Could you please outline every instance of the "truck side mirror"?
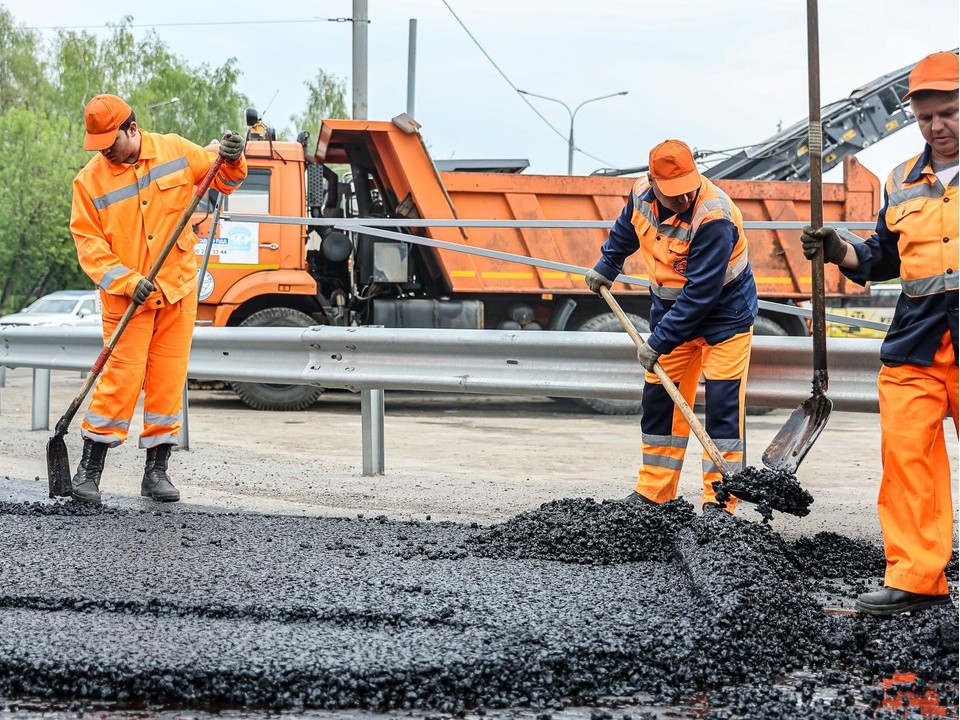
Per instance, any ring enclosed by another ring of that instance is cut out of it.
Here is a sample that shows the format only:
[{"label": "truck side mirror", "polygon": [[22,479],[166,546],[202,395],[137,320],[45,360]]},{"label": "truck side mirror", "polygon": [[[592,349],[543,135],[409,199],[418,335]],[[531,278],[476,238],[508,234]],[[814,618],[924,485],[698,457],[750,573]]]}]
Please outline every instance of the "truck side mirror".
[{"label": "truck side mirror", "polygon": [[219,201],[220,195],[219,191],[213,188],[208,189],[207,197],[208,201],[211,207],[215,207]]}]

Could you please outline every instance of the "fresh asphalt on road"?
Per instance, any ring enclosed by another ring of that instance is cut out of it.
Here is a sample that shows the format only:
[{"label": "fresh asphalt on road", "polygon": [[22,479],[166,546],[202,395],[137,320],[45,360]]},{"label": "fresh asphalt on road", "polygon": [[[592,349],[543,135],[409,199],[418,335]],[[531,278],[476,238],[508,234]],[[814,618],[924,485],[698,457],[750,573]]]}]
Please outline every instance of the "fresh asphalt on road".
[{"label": "fresh asphalt on road", "polygon": [[[0,531],[7,539],[0,571],[0,695],[8,707],[89,712],[108,703],[113,712],[196,713],[231,710],[335,711],[503,716],[564,717],[578,707],[584,717],[831,718],[902,718],[902,702],[922,703],[956,718],[959,635],[955,604],[888,619],[857,616],[848,610],[855,593],[879,586],[884,561],[877,541],[837,528],[786,538],[752,511],[702,514],[683,499],[658,507],[630,506],[565,492],[490,523],[479,516],[454,523],[401,512],[282,513],[275,506],[235,509],[202,491],[174,506],[137,499],[126,463],[137,458],[133,450],[112,466],[123,492],[111,493],[101,509],[46,498],[46,483],[22,472],[0,476]],[[0,458],[17,458],[16,446],[41,447],[46,434],[22,430],[23,410],[4,389]],[[323,488],[323,477],[302,466],[303,485]],[[423,413],[456,423],[457,412],[432,406]],[[319,410],[300,419],[308,425],[337,412]],[[956,603],[957,559],[948,570]],[[468,413],[467,425],[493,422]],[[270,470],[270,459],[243,468]],[[191,494],[204,480],[192,471]],[[195,443],[203,436],[197,410]]]}]

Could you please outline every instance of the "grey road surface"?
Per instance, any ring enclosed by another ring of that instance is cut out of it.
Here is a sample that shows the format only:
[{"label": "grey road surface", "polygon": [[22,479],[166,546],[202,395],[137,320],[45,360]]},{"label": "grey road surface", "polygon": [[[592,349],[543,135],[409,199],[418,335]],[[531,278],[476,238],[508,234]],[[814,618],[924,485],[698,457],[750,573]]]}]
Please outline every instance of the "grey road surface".
[{"label": "grey road surface", "polygon": [[[594,415],[571,403],[542,398],[386,392],[385,474],[369,477],[363,476],[359,396],[343,392],[327,392],[313,408],[293,413],[255,411],[242,404],[230,390],[190,391],[189,450],[174,453],[170,470],[185,503],[256,512],[333,516],[380,515],[401,519],[441,519],[492,524],[559,498],[613,499],[627,495],[634,487],[640,457],[638,418]],[[772,527],[785,537],[811,536],[822,529],[880,542],[875,504],[881,475],[879,417],[873,414],[833,412],[826,429],[799,469],[798,479],[814,498],[810,515],[803,518],[775,514]],[[8,369],[0,393],[0,475],[46,484],[45,445],[53,430],[30,431],[32,371]],[[139,485],[144,453],[135,446],[141,411],[138,406],[131,427],[132,440],[108,453],[102,487],[107,502],[140,505]],[[787,409],[747,418],[747,465],[761,467],[761,453],[791,413]],[[80,389],[79,373],[54,372],[49,426],[51,430]],[[678,493],[697,506],[700,490],[700,445],[692,436]],[[76,416],[66,440],[74,466],[80,455],[79,424],[85,405]],[[954,469],[958,464],[956,433],[949,418],[944,425]],[[747,519],[761,519],[749,505],[738,511]]]}]

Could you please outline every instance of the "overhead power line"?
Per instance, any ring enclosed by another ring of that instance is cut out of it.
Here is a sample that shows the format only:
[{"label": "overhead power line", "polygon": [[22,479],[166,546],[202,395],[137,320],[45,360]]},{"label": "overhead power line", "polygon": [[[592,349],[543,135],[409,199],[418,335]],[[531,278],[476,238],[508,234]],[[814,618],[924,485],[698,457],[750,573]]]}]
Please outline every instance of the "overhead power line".
[{"label": "overhead power line", "polygon": [[[569,138],[566,134],[559,130],[524,96],[501,68],[496,63],[470,31],[446,0],[442,0],[449,11],[471,39],[477,46],[483,54],[508,84],[518,95],[533,111],[539,117],[561,138],[566,142]],[[591,158],[607,165],[611,165],[609,162],[585,151],[574,144],[574,149]]]}]

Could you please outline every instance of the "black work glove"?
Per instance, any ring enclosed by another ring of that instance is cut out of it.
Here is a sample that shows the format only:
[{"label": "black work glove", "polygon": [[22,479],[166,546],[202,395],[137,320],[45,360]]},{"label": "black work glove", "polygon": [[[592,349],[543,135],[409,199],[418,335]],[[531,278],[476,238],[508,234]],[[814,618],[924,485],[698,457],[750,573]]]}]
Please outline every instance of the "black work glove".
[{"label": "black work glove", "polygon": [[244,140],[238,133],[231,131],[226,131],[220,141],[219,150],[219,155],[229,162],[233,162],[239,159],[243,151],[244,145]]},{"label": "black work glove", "polygon": [[594,293],[599,294],[601,286],[606,286],[609,290],[612,286],[613,282],[609,279],[592,269],[585,274],[585,282],[588,288]]},{"label": "black work glove", "polygon": [[654,365],[656,364],[661,353],[658,352],[652,349],[648,342],[637,349],[637,355],[638,361],[644,369],[650,372],[653,372]]},{"label": "black work glove", "polygon": [[829,227],[823,227],[815,230],[812,226],[808,226],[803,229],[801,236],[801,241],[804,256],[808,259],[813,259],[819,247],[823,246],[823,257],[825,262],[840,264],[846,256],[848,243],[840,238],[836,230]]},{"label": "black work glove", "polygon": [[132,302],[138,306],[141,306],[147,299],[150,294],[156,290],[156,286],[151,282],[145,278],[142,278],[136,286],[132,295]]}]

